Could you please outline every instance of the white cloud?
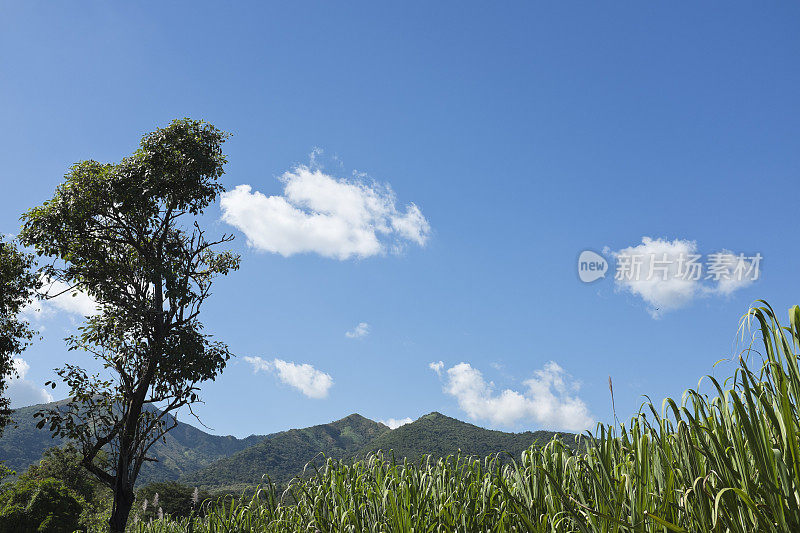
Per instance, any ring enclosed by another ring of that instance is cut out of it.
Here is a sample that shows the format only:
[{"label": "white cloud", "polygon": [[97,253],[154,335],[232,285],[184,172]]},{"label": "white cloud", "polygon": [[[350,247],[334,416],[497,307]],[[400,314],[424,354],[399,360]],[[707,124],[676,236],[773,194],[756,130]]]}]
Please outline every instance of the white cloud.
[{"label": "white cloud", "polygon": [[443,361],[439,361],[437,362],[433,362],[429,363],[428,367],[439,375],[441,375],[441,372],[444,367],[444,365]]},{"label": "white cloud", "polygon": [[267,372],[272,372],[274,369],[274,365],[272,361],[268,361],[258,356],[245,356],[244,360],[253,365],[253,371],[256,372],[262,371]]},{"label": "white cloud", "polygon": [[587,430],[594,422],[585,403],[576,394],[579,386],[557,363],[550,361],[541,370],[537,370],[532,377],[524,382],[526,389],[522,392],[506,389],[499,393],[495,392],[493,383],[485,381],[481,372],[467,363],[460,363],[447,370],[444,391],[457,399],[459,406],[471,418],[477,420],[486,420],[494,424],[505,426],[512,426],[523,421],[532,421],[545,428],[575,431]]},{"label": "white cloud", "polygon": [[329,390],[333,385],[333,378],[328,374],[316,369],[312,365],[289,362],[277,358],[271,361],[264,360],[260,357],[251,357],[247,356],[243,358],[254,367],[254,372],[263,371],[273,373],[284,383],[297,389],[309,398],[320,399],[327,397]]},{"label": "white cloud", "polygon": [[299,165],[279,178],[284,185],[283,195],[267,196],[243,184],[221,195],[222,219],[242,231],[247,237],[249,245],[257,249],[287,256],[302,253],[315,253],[327,257],[342,260],[354,257],[363,258],[385,253],[387,249],[399,252],[408,241],[424,247],[430,233],[430,225],[414,203],[407,205],[404,212],[397,209],[394,193],[388,185],[368,184],[362,178],[338,179],[315,168]]},{"label": "white cloud", "polygon": [[361,322],[352,330],[345,333],[346,337],[351,338],[363,338],[369,334],[369,324],[365,322]]},{"label": "white cloud", "polygon": [[26,378],[30,367],[28,362],[20,358],[12,359],[13,365],[16,375],[12,375],[8,381],[6,393],[10,400],[12,409],[31,405],[53,402],[53,397],[49,392]]},{"label": "white cloud", "polygon": [[[753,283],[752,277],[732,275],[717,277],[709,269],[711,263],[733,275],[737,266],[747,271],[754,266],[754,261],[726,250],[705,256],[699,255],[696,241],[676,239],[672,241],[643,237],[641,244],[610,253],[617,259],[616,288],[643,298],[653,318],[659,318],[666,312],[683,308],[699,297],[718,295],[726,296]],[[619,279],[621,265],[626,275]]]},{"label": "white cloud", "polygon": [[395,429],[403,425],[408,424],[414,421],[409,417],[399,419],[391,418],[384,420],[380,420],[380,424],[381,423],[387,426],[391,429]]},{"label": "white cloud", "polygon": [[85,292],[78,290],[69,290],[70,286],[60,281],[51,281],[45,278],[43,287],[38,291],[43,295],[51,297],[43,300],[34,300],[23,309],[23,314],[32,319],[38,320],[51,317],[60,311],[73,315],[84,316],[91,316],[98,313],[97,303]]},{"label": "white cloud", "polygon": [[[649,310],[655,318],[665,312],[683,307],[693,300],[700,291],[701,282],[677,276],[679,266],[678,260],[681,256],[685,258],[697,254],[697,243],[693,241],[676,239],[672,241],[643,237],[642,244],[623,249],[615,253],[619,268],[620,260],[625,261],[624,257],[640,258],[632,268],[639,268],[638,274],[631,279],[616,280],[617,287],[640,297],[648,304]],[[668,262],[666,280],[661,270],[653,270],[659,274],[650,277],[650,269],[661,266],[661,262],[665,257]]]},{"label": "white cloud", "polygon": [[[735,272],[736,268],[750,269],[753,265],[754,261],[752,259],[742,258],[738,255],[728,250],[724,250],[710,255],[714,257],[713,261],[721,268],[729,272]],[[718,280],[716,286],[709,288],[705,288],[708,293],[727,296],[738,290],[746,287],[750,285],[755,281],[751,278],[743,277],[741,280],[734,276],[729,276]]]}]

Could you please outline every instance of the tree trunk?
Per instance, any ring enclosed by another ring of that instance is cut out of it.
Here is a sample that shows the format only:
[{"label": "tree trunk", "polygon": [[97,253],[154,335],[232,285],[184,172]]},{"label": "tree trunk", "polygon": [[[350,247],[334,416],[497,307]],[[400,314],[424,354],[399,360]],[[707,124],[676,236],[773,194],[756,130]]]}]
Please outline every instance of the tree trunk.
[{"label": "tree trunk", "polygon": [[109,520],[110,531],[113,533],[124,533],[130,512],[135,498],[134,491],[129,487],[119,487],[114,492],[114,501],[112,514]]},{"label": "tree trunk", "polygon": [[[111,533],[124,533],[130,512],[135,499],[134,486],[138,472],[138,466],[132,473],[129,468],[136,459],[137,444],[135,436],[147,392],[155,374],[156,365],[155,358],[151,357],[147,364],[143,377],[130,401],[123,431],[120,437],[118,462],[113,490],[114,494],[114,499],[111,517],[109,521]],[[163,312],[162,310],[155,325],[155,346],[160,347],[164,335]],[[155,297],[156,309],[163,309],[163,291],[162,280],[159,276],[155,281]],[[160,353],[157,348],[153,353]],[[159,264],[161,258],[159,252]]]},{"label": "tree trunk", "polygon": [[124,533],[129,515],[135,498],[134,490],[135,476],[133,479],[129,476],[132,457],[130,451],[132,444],[130,437],[131,417],[128,415],[124,431],[120,437],[119,452],[113,486],[113,500],[112,513],[109,520],[110,532],[115,533]]}]

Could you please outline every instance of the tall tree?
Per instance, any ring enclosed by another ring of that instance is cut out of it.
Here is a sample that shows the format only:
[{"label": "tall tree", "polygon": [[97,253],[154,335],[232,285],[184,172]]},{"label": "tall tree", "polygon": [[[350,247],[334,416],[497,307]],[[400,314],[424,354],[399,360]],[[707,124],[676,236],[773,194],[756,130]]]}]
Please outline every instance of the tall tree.
[{"label": "tall tree", "polygon": [[11,412],[9,399],[5,395],[9,379],[15,376],[14,356],[22,353],[32,338],[34,333],[27,322],[20,318],[20,313],[26,304],[32,301],[40,285],[39,276],[33,271],[34,261],[32,256],[17,249],[13,242],[5,240],[0,234],[0,435],[10,420]]},{"label": "tall tree", "polygon": [[[116,165],[85,161],[73,165],[51,200],[25,213],[21,240],[54,261],[43,267],[45,275],[91,294],[98,304],[99,313],[88,318],[77,334],[67,339],[70,349],[88,352],[101,362],[105,371],[92,375],[76,364],[67,364],[56,371],[69,388],[71,401],[65,409],[41,412],[40,428],[47,425],[52,433],[72,439],[79,444],[83,465],[113,490],[114,498],[110,526],[113,532],[123,532],[134,500],[134,484],[151,446],[177,424],[171,412],[197,401],[200,383],[215,379],[231,356],[227,346],[206,334],[199,319],[201,306],[209,296],[213,279],[239,267],[239,257],[229,251],[217,251],[218,246],[233,239],[229,235],[210,241],[197,219],[224,188],[219,182],[226,160],[221,147],[228,135],[209,124],[184,118],[143,137],[139,150]],[[105,448],[111,466],[104,470],[94,459]]]}]

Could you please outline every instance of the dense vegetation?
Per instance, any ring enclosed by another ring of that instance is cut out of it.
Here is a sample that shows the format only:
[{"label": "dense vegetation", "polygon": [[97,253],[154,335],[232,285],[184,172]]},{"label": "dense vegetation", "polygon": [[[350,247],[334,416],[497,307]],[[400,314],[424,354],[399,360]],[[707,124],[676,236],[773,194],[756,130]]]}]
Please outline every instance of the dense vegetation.
[{"label": "dense vegetation", "polygon": [[[0,531],[13,531],[72,532],[78,530],[103,530],[109,514],[111,490],[100,483],[81,463],[81,456],[73,444],[55,447],[46,450],[40,461],[32,465],[13,482],[6,483],[0,491]],[[99,464],[106,464],[105,454],[101,454],[97,460]]]},{"label": "dense vegetation", "polygon": [[[307,463],[318,457],[320,466],[328,458],[351,460],[364,457],[378,450],[390,450],[399,461],[405,458],[415,461],[426,454],[438,458],[457,453],[481,457],[503,451],[515,457],[535,442],[547,443],[557,434],[568,445],[574,445],[576,435],[544,431],[515,433],[488,430],[436,413],[431,413],[393,431],[381,424],[355,414],[335,422],[263,436],[252,436],[242,439],[226,436],[215,436],[182,422],[151,449],[157,461],[145,463],[140,479],[139,487],[156,482],[179,481],[185,485],[217,492],[237,492],[257,487],[266,475],[281,487],[301,473]],[[17,425],[8,427],[5,435],[0,438],[0,456],[11,469],[21,472],[38,461],[44,451],[53,445],[63,445],[64,439],[53,439],[45,432],[37,430],[32,416],[41,406],[20,408],[13,413]],[[64,402],[55,402],[50,407]]]},{"label": "dense vegetation", "polygon": [[[398,456],[415,457],[418,444],[440,453],[483,436],[510,448],[535,434],[511,435],[488,431],[433,413],[395,431],[355,415],[331,424],[272,435],[250,449],[264,451],[266,443],[284,439],[288,449],[310,450],[327,446],[340,456],[319,461],[283,489],[271,483],[237,498],[229,496],[216,499],[190,485],[167,483],[141,489],[129,530],[138,533],[185,532],[388,531],[696,532],[788,532],[800,530],[800,366],[800,307],[791,308],[789,327],[781,327],[772,309],[766,306],[752,309],[744,318],[742,332],[753,324],[761,346],[747,346],[739,355],[734,375],[724,382],[706,377],[712,395],[689,389],[680,403],[668,398],[660,409],[651,404],[627,422],[612,426],[601,425],[578,443],[568,434],[526,449],[510,459],[504,454],[475,458],[474,445],[455,456],[399,460]],[[88,501],[98,499],[89,479],[82,479],[68,449],[47,453],[42,462],[0,491],[0,529],[59,531],[48,524],[89,528],[102,522],[87,516]],[[402,452],[398,453],[368,452],[392,441]],[[301,460],[283,451],[272,459]]]},{"label": "dense vegetation", "polygon": [[[394,457],[421,457],[426,449],[438,458],[459,451],[476,456],[505,451],[517,456],[534,441],[546,442],[555,434],[548,432],[523,433],[517,434],[488,430],[433,412],[393,431],[383,425],[354,414],[336,422],[237,441],[235,446],[243,446],[254,440],[256,444],[215,463],[191,476],[185,476],[187,483],[178,483],[167,478],[147,484],[138,489],[131,520],[146,524],[165,515],[175,519],[201,515],[213,506],[201,506],[203,501],[214,501],[215,496],[204,488],[213,489],[216,493],[244,490],[251,494],[266,474],[284,489],[291,479],[302,474],[308,462],[324,468],[327,458],[340,459],[349,463],[356,457],[363,457],[378,448],[391,450]],[[7,494],[23,492],[30,500],[30,481],[53,480],[64,486],[65,501],[78,501],[82,508],[76,527],[98,529],[107,521],[110,505],[109,491],[80,465],[80,456],[73,446],[59,442],[60,446],[45,450],[41,461],[33,462],[17,483],[5,485]],[[224,447],[233,437],[213,437],[185,423],[166,435],[166,442],[157,444],[156,456],[169,461],[171,457],[208,457],[210,453],[224,453]],[[54,443],[46,433],[35,430],[32,414],[38,407],[20,409],[14,413],[20,424],[0,440],[1,457],[9,457],[8,452],[16,452],[15,458],[32,457],[49,444]],[[174,470],[156,465],[151,475],[172,474]],[[574,435],[562,434],[567,442],[574,443]],[[182,468],[191,468],[191,461],[187,459],[181,463]],[[307,478],[316,471],[312,467],[305,470]],[[205,486],[192,482],[209,480]],[[286,501],[294,497],[289,493]],[[59,500],[52,505],[60,506]]]},{"label": "dense vegetation", "polygon": [[[156,481],[175,480],[187,473],[211,464],[215,461],[249,447],[262,440],[264,436],[251,436],[241,440],[231,436],[219,436],[211,435],[185,423],[178,422],[177,426],[165,435],[164,439],[154,444],[150,453],[159,461],[144,463],[138,482],[142,485]],[[64,404],[66,400],[49,404],[19,408],[13,412],[14,423],[6,427],[5,433],[0,438],[0,460],[4,461],[6,466],[18,472],[23,472],[41,458],[44,451],[53,446],[59,446],[65,443],[65,439],[57,437],[53,438],[48,432],[37,429],[34,414],[44,407],[51,409]]]},{"label": "dense vegetation", "polygon": [[575,434],[544,431],[517,433],[511,433],[489,430],[448,417],[437,412],[433,412],[420,418],[412,423],[401,426],[393,431],[385,433],[373,440],[359,452],[358,456],[362,457],[381,450],[390,450],[397,460],[408,459],[415,462],[426,455],[435,458],[440,458],[460,453],[465,456],[484,457],[502,452],[518,457],[534,443],[545,444],[551,441],[555,436],[559,436],[564,443],[573,446],[575,442]]},{"label": "dense vegetation", "polygon": [[[0,491],[0,531],[18,532],[38,531],[47,532],[106,531],[111,508],[111,490],[100,482],[81,464],[82,457],[72,442],[61,446],[53,447],[45,451],[40,461],[32,465],[16,479],[3,485]],[[137,492],[134,513],[136,519],[148,522],[167,515],[176,518],[203,515],[202,502],[211,499],[213,495],[197,488],[171,481],[151,483],[140,488]],[[104,454],[97,459],[102,465],[108,464]]]},{"label": "dense vegetation", "polygon": [[10,399],[4,395],[10,380],[16,375],[14,357],[22,353],[33,338],[34,332],[25,319],[20,316],[22,310],[34,297],[41,284],[40,278],[34,270],[35,261],[33,256],[18,250],[14,241],[9,241],[0,233],[0,436],[10,420]]},{"label": "dense vegetation", "polygon": [[[72,164],[50,199],[24,213],[18,240],[46,260],[39,276],[85,292],[95,300],[97,313],[87,319],[65,341],[69,348],[94,358],[104,369],[103,375],[89,373],[80,361],[70,361],[54,371],[67,387],[70,402],[58,409],[40,411],[38,427],[76,442],[83,466],[114,492],[108,527],[115,533],[123,533],[135,498],[135,485],[143,465],[153,459],[148,450],[175,426],[171,413],[199,401],[200,385],[219,376],[232,355],[226,344],[205,331],[201,310],[210,295],[214,280],[239,268],[240,257],[224,247],[234,236],[210,237],[201,224],[203,211],[225,190],[220,181],[227,161],[222,146],[229,135],[210,124],[185,118],[143,136],[136,151],[114,164],[87,160]],[[100,466],[94,461],[102,452],[108,456],[107,466]],[[155,404],[159,410],[145,408]]]},{"label": "dense vegetation", "polygon": [[[295,429],[270,435],[257,444],[219,460],[206,467],[182,476],[179,480],[188,485],[219,491],[239,491],[254,487],[262,482],[265,475],[274,483],[281,487],[300,474],[308,463],[313,462],[321,467],[325,459],[350,460],[364,457],[379,450],[390,450],[399,461],[405,458],[415,461],[426,455],[438,458],[460,452],[465,455],[483,457],[503,451],[515,457],[536,442],[547,443],[557,434],[545,431],[518,433],[509,433],[484,429],[437,413],[431,413],[392,431],[384,425],[354,414],[338,421],[302,429]],[[569,445],[575,445],[575,434],[558,433],[562,440]]]},{"label": "dense vegetation", "polygon": [[133,512],[136,521],[148,522],[159,518],[159,516],[168,515],[173,518],[184,518],[194,515],[203,515],[202,503],[214,496],[209,492],[173,481],[166,482],[157,482],[146,485],[137,492],[137,504]]},{"label": "dense vegetation", "polygon": [[264,475],[268,475],[273,482],[283,484],[300,474],[306,464],[322,453],[331,458],[342,459],[350,456],[358,451],[377,436],[389,431],[388,427],[355,414],[334,422],[302,429],[294,429],[269,436],[257,444],[219,461],[203,469],[183,477],[181,481],[191,485],[196,485],[207,488],[222,488],[228,490],[239,490],[261,484]]},{"label": "dense vegetation", "polygon": [[36,531],[47,532],[72,532],[82,527],[81,518],[86,503],[62,482],[53,478],[48,478],[43,480],[25,479],[11,485],[0,493],[0,531],[7,533],[27,533]]},{"label": "dense vegetation", "polygon": [[137,523],[133,529],[139,533],[181,532],[318,531],[402,531],[697,532],[788,532],[800,530],[800,418],[797,411],[800,398],[800,306],[790,309],[790,327],[782,328],[770,307],[753,308],[744,319],[756,322],[763,344],[758,353],[748,348],[741,353],[735,374],[723,384],[711,377],[707,379],[716,394],[707,395],[689,389],[680,403],[667,399],[661,412],[651,404],[625,424],[599,427],[596,435],[575,449],[557,440],[523,452],[516,462],[504,465],[493,458],[428,460],[419,464],[397,463],[375,455],[354,464],[331,460],[311,479],[298,481],[282,494],[268,486],[248,500],[210,503],[205,517]]}]

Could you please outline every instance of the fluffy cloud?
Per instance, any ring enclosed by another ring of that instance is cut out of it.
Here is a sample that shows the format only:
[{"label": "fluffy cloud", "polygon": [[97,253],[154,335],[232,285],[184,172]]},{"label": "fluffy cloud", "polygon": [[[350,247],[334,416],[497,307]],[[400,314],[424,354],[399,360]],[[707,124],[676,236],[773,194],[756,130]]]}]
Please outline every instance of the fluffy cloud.
[{"label": "fluffy cloud", "polygon": [[[683,307],[693,300],[700,291],[701,282],[677,277],[678,257],[687,257],[698,254],[696,241],[681,240],[677,239],[673,241],[644,237],[640,245],[629,247],[614,253],[619,267],[620,261],[626,261],[626,257],[642,258],[630,268],[639,268],[639,272],[631,279],[616,280],[617,287],[640,297],[648,304],[651,314],[658,316],[663,312]],[[650,269],[659,266],[653,262],[654,257],[659,263],[665,256],[668,262],[666,280],[662,274],[649,277]]]},{"label": "fluffy cloud", "polygon": [[264,360],[260,357],[243,357],[247,362],[253,365],[254,372],[263,371],[273,373],[284,383],[297,389],[310,398],[319,399],[327,397],[329,390],[333,384],[333,380],[330,375],[316,369],[312,365],[289,362],[277,358],[271,361]]},{"label": "fluffy cloud", "polygon": [[391,429],[395,429],[403,425],[413,422],[413,420],[409,417],[399,419],[391,418],[384,420],[380,420],[380,424],[381,423],[387,426]]},{"label": "fluffy cloud", "polygon": [[[444,391],[457,399],[460,408],[473,420],[486,420],[493,424],[505,426],[512,426],[522,421],[532,421],[545,428],[575,431],[582,431],[591,427],[593,419],[585,403],[575,395],[579,387],[557,363],[550,361],[541,370],[537,370],[530,379],[523,382],[526,388],[523,392],[507,389],[497,393],[494,389],[494,384],[485,381],[481,372],[467,363],[460,363],[448,369],[446,373]],[[435,370],[442,368],[432,363],[431,368]]]},{"label": "fluffy cloud", "polygon": [[26,379],[30,366],[26,361],[20,358],[14,358],[12,361],[16,375],[12,375],[8,382],[6,393],[10,399],[12,408],[17,408],[32,405],[46,403],[53,401],[53,397],[46,389],[42,388],[30,380]]},{"label": "fluffy cloud", "polygon": [[246,235],[249,245],[257,249],[287,256],[302,253],[315,253],[327,257],[342,260],[354,257],[363,258],[381,254],[389,250],[399,252],[408,241],[424,247],[430,232],[429,223],[415,204],[408,204],[402,212],[397,207],[394,193],[388,185],[369,184],[360,179],[338,179],[316,169],[301,165],[280,177],[284,187],[283,195],[267,196],[244,184],[224,193],[221,199],[222,219],[240,230]]},{"label": "fluffy cloud", "polygon": [[365,322],[361,322],[352,330],[345,333],[346,337],[351,338],[363,338],[369,334],[369,324]]},{"label": "fluffy cloud", "polygon": [[[747,270],[753,267],[754,261],[751,259],[743,259],[738,255],[728,250],[724,250],[712,255],[716,256],[714,260],[718,267],[729,272],[735,272],[737,268],[743,268]],[[751,285],[756,280],[749,278],[736,279],[736,277],[720,278],[713,287],[706,287],[704,290],[709,293],[727,296],[736,291]]]},{"label": "fluffy cloud", "polygon": [[[610,253],[617,259],[616,288],[642,298],[646,303],[653,318],[659,318],[663,313],[684,307],[699,297],[718,295],[727,296],[753,283],[753,275],[746,275],[756,264],[753,258],[745,257],[727,250],[710,254],[704,257],[700,255],[695,241],[677,239],[673,241],[643,237],[641,244]],[[737,269],[741,269],[741,273],[736,275]]]},{"label": "fluffy cloud", "polygon": [[23,314],[32,319],[39,319],[48,318],[60,312],[81,316],[92,316],[98,312],[97,303],[87,294],[79,290],[69,290],[70,286],[60,281],[52,281],[45,279],[43,286],[40,290],[40,294],[51,297],[44,300],[35,300],[23,309]]},{"label": "fluffy cloud", "polygon": [[441,372],[444,367],[444,365],[443,361],[439,361],[437,362],[433,362],[429,363],[428,367],[439,375],[441,375]]}]

